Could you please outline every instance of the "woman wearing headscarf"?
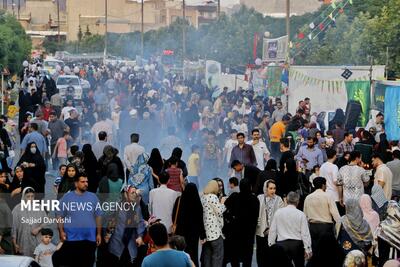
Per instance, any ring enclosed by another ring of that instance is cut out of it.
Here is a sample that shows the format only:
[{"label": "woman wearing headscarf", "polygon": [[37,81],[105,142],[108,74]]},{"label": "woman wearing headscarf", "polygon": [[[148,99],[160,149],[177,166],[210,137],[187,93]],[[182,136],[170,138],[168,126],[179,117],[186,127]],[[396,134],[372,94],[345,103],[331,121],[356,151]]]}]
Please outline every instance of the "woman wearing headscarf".
[{"label": "woman wearing headscarf", "polygon": [[397,251],[396,256],[400,255],[400,207],[398,203],[394,201],[389,201],[387,209],[387,216],[385,220],[381,222],[380,226],[378,230],[378,240],[379,258],[379,262],[378,266],[382,267],[385,263],[390,257],[390,252],[391,248]]},{"label": "woman wearing headscarf", "polygon": [[123,181],[122,177],[119,177],[118,168],[117,164],[113,163],[112,163],[108,165],[107,174],[100,181],[97,192],[99,194],[99,200],[103,202],[106,201],[115,202],[120,200],[120,195],[121,189],[123,185]]},{"label": "woman wearing headscarf", "polygon": [[57,198],[59,199],[66,193],[75,189],[74,180],[77,175],[79,175],[78,171],[75,165],[73,164],[68,164],[65,172],[58,187],[58,193]]},{"label": "woman wearing headscarf", "polygon": [[345,120],[345,115],[343,110],[339,108],[340,109],[336,109],[334,117],[330,122],[329,120],[329,129],[327,130],[333,130],[338,123],[342,124],[340,125],[344,124]]},{"label": "woman wearing headscarf", "polygon": [[387,135],[384,133],[383,133],[379,135],[379,143],[375,146],[375,150],[381,157],[383,162],[386,163],[391,160],[392,160],[391,155],[391,148],[389,143],[387,139]]},{"label": "woman wearing headscarf", "polygon": [[92,148],[90,144],[84,144],[82,149],[83,155],[84,153],[83,161],[82,163],[85,170],[85,172],[88,178],[88,191],[93,193],[97,192],[97,189],[99,184],[98,167],[98,162],[92,150]]},{"label": "woman wearing headscarf", "polygon": [[276,182],[273,180],[268,180],[264,182],[263,190],[264,188],[264,194],[258,195],[259,205],[259,210],[258,221],[256,230],[257,256],[257,262],[258,266],[263,267],[267,266],[268,248],[268,234],[271,223],[274,215],[277,210],[285,206],[283,201],[280,196],[276,195]]},{"label": "woman wearing headscarf", "polygon": [[378,213],[372,209],[372,201],[369,195],[365,194],[363,194],[360,198],[360,206],[362,210],[363,214],[363,218],[367,221],[370,226],[373,236],[375,232],[375,231],[379,225],[380,222]]},{"label": "woman wearing headscarf", "polygon": [[203,208],[203,219],[206,235],[206,241],[203,245],[201,255],[201,266],[207,267],[222,266],[224,258],[223,256],[224,250],[224,246],[222,229],[224,224],[223,217],[223,213],[225,212],[226,208],[224,204],[225,198],[220,201],[217,195],[219,190],[218,181],[210,180],[204,189],[203,193],[205,193],[201,196],[201,200]]},{"label": "woman wearing headscarf", "polygon": [[[33,253],[36,247],[41,241],[40,234],[40,230],[46,225],[41,223],[36,222],[40,220],[42,223],[47,216],[45,211],[38,211],[31,209],[22,209],[20,202],[12,211],[13,218],[12,235],[13,243],[17,254],[21,254],[25,256],[33,257]],[[35,190],[31,187],[25,187],[22,193],[22,199],[26,201],[31,201],[35,199]],[[33,223],[23,223],[24,218],[33,218]]]},{"label": "woman wearing headscarf", "polygon": [[188,173],[187,169],[186,164],[181,158],[183,153],[182,149],[178,147],[175,147],[173,150],[170,158],[164,162],[164,170],[165,170],[169,167],[170,163],[169,161],[174,158],[177,158],[178,162],[177,167],[181,169],[182,170],[182,174],[184,178],[187,177]]},{"label": "woman wearing headscarf", "polygon": [[218,182],[218,184],[219,190],[217,195],[220,200],[224,197],[226,197],[225,188],[223,180],[221,178],[216,177],[216,178],[212,179]]},{"label": "woman wearing headscarf", "polygon": [[106,230],[105,240],[105,244],[108,244],[108,249],[109,255],[104,263],[99,262],[97,263],[102,263],[98,266],[139,266],[140,264],[138,257],[138,252],[139,246],[143,245],[143,237],[146,228],[140,205],[140,196],[137,189],[128,185],[123,190],[122,203],[130,203],[133,208],[127,210],[121,209],[116,213],[114,222],[109,224]]},{"label": "woman wearing headscarf", "polygon": [[231,263],[232,267],[240,266],[240,263],[243,263],[243,266],[251,266],[256,229],[259,213],[259,202],[256,196],[252,194],[251,186],[248,180],[242,179],[239,184],[240,192],[229,195],[231,196],[225,201],[226,213],[229,213],[229,217],[224,226],[225,241],[224,246],[225,248],[224,252],[226,261]]},{"label": "woman wearing headscarf", "polygon": [[371,193],[372,204],[372,208],[379,214],[380,221],[382,221],[385,219],[387,210],[388,201],[386,197],[382,187],[379,185],[370,181],[370,184],[372,184]]},{"label": "woman wearing headscarf", "polygon": [[259,173],[257,181],[255,190],[258,194],[259,195],[263,194],[265,182],[269,180],[273,180],[276,181],[278,173],[277,168],[277,162],[273,159],[269,159],[266,165],[264,170]]},{"label": "woman wearing headscarf", "polygon": [[[23,180],[25,185],[33,188],[36,193],[44,194],[45,190],[45,175],[46,169],[45,162],[42,156],[35,143],[33,142],[28,144],[24,153],[17,164],[18,166],[22,166],[24,169],[24,176]],[[37,197],[41,198],[40,196]]]},{"label": "woman wearing headscarf", "polygon": [[360,206],[358,201],[354,199],[348,199],[345,204],[346,208],[346,213],[341,219],[341,223],[340,227],[338,240],[344,251],[346,255],[353,250],[361,250],[366,255],[372,244],[373,238],[371,228],[368,223],[363,217],[363,213]]},{"label": "woman wearing headscarf", "polygon": [[206,238],[203,220],[203,209],[198,192],[197,186],[193,183],[188,183],[183,191],[181,196],[177,198],[173,211],[172,221],[176,224],[175,233],[177,235],[184,236],[186,243],[186,247],[185,252],[187,252],[196,266],[199,266],[198,257],[198,248],[199,240],[203,240]]},{"label": "woman wearing headscarf", "polygon": [[117,157],[119,151],[111,145],[108,145],[104,147],[103,154],[99,159],[98,161],[100,170],[100,177],[104,177],[106,174],[109,163],[113,163],[117,164],[118,168],[119,177],[122,177],[125,182],[124,167],[121,160],[118,156]]},{"label": "woman wearing headscarf", "polygon": [[149,200],[149,194],[150,190],[154,188],[154,185],[152,175],[152,169],[147,163],[149,156],[145,153],[143,153],[137,157],[136,163],[132,167],[132,171],[129,176],[128,180],[128,184],[140,190],[140,192],[143,202],[148,206]]},{"label": "woman wearing headscarf", "polygon": [[158,176],[162,171],[163,169],[164,161],[158,148],[153,148],[151,152],[149,160],[148,159],[148,164],[152,169],[153,182],[155,186],[159,185]]},{"label": "woman wearing headscarf", "polygon": [[285,162],[284,166],[284,170],[282,175],[279,180],[278,187],[278,194],[283,197],[285,197],[288,193],[292,191],[294,192],[299,189],[299,185],[298,180],[300,175],[301,177],[303,174],[298,172],[297,169],[297,165],[295,160],[293,159],[289,159]]},{"label": "woman wearing headscarf", "polygon": [[24,172],[22,167],[21,166],[17,166],[16,168],[15,166],[14,176],[9,188],[10,193],[10,198],[8,202],[10,209],[12,209],[19,203],[20,203],[22,195],[22,191],[25,187],[23,179],[24,175]]}]

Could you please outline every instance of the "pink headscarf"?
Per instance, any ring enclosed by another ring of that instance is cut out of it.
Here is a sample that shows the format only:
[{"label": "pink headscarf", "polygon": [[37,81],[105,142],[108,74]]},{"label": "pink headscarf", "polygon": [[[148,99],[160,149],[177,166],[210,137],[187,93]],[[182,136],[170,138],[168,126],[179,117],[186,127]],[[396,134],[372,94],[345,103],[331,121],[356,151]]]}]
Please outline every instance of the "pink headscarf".
[{"label": "pink headscarf", "polygon": [[363,216],[366,221],[367,221],[371,228],[371,232],[374,233],[380,222],[378,213],[372,209],[372,202],[370,196],[366,194],[363,194],[360,199],[360,206],[363,212]]}]

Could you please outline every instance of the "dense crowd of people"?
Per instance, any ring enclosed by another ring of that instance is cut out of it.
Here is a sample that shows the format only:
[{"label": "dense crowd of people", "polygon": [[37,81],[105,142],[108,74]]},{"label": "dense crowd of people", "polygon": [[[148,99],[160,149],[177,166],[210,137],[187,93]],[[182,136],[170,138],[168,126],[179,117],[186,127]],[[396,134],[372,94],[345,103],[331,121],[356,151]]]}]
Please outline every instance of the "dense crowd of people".
[{"label": "dense crowd of people", "polygon": [[[333,267],[346,266],[399,266],[400,236],[400,150],[397,141],[386,139],[383,114],[379,113],[362,128],[346,129],[344,112],[339,108],[328,125],[314,112],[309,98],[300,101],[295,114],[289,114],[282,99],[257,96],[250,90],[224,88],[217,96],[198,78],[183,77],[163,70],[162,66],[154,60],[145,68],[124,66],[80,64],[71,69],[58,67],[53,75],[43,72],[40,61],[25,64],[20,79],[10,90],[18,91],[17,103],[9,99],[7,115],[0,117],[1,162],[0,181],[0,254],[32,256],[43,266],[92,266],[96,261],[96,266],[202,266],[206,267],[235,266],[252,266],[254,246],[257,266]],[[63,208],[57,211],[23,209],[21,201],[48,199],[55,195],[64,208],[68,203],[96,206],[111,203],[118,203],[132,208],[113,212],[107,209],[75,210]],[[81,99],[74,98],[72,85],[61,93],[54,81],[63,74],[75,75],[89,84]],[[51,174],[56,176],[48,191]],[[44,218],[56,218],[58,223]]]}]

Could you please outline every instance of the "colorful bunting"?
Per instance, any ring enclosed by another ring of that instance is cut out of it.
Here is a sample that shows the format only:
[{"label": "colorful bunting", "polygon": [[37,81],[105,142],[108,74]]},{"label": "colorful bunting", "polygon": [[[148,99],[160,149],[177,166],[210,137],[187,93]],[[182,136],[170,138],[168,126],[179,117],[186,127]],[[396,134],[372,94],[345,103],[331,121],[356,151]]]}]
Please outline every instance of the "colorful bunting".
[{"label": "colorful bunting", "polygon": [[312,36],[311,32],[308,36],[308,39],[311,40],[312,40]]},{"label": "colorful bunting", "polygon": [[334,9],[336,9],[336,3],[334,2],[332,2],[331,7]]},{"label": "colorful bunting", "polygon": [[298,35],[298,39],[304,39],[304,37],[305,37],[303,32],[300,32]]},{"label": "colorful bunting", "polygon": [[310,28],[313,29],[315,28],[315,25],[312,21],[309,25]]}]

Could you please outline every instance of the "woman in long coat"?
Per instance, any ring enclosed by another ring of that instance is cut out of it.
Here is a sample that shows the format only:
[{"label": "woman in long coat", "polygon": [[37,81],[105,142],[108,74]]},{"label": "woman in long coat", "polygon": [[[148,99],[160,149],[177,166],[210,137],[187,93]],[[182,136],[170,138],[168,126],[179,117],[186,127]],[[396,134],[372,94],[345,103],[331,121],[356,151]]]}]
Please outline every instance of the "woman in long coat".
[{"label": "woman in long coat", "polygon": [[198,248],[199,240],[203,240],[206,238],[203,220],[203,209],[198,192],[197,186],[193,183],[188,183],[185,188],[181,196],[177,198],[173,211],[172,221],[176,223],[176,227],[175,234],[179,235],[184,237],[186,242],[186,247],[185,251],[189,254],[192,260],[196,266],[199,266],[198,257]]}]

